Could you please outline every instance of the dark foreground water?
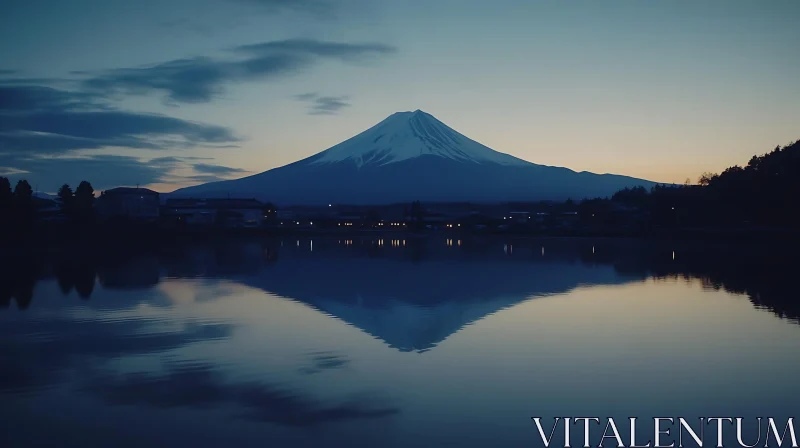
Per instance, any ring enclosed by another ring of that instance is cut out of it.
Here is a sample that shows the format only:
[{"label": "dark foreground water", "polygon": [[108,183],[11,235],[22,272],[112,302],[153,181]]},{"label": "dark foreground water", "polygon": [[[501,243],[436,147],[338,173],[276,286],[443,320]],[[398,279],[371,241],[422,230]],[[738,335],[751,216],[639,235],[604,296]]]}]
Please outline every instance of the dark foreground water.
[{"label": "dark foreground water", "polygon": [[[0,285],[0,367],[0,446],[152,447],[397,446],[543,446],[531,417],[614,417],[625,424],[627,417],[773,417],[785,420],[800,410],[800,334],[795,257],[766,248],[677,246],[589,240],[357,240],[287,239],[172,248],[138,254],[91,250],[7,260]],[[582,446],[582,426],[575,426],[573,446]],[[706,446],[715,446],[715,429],[709,426]],[[594,447],[603,428],[592,429]]]}]

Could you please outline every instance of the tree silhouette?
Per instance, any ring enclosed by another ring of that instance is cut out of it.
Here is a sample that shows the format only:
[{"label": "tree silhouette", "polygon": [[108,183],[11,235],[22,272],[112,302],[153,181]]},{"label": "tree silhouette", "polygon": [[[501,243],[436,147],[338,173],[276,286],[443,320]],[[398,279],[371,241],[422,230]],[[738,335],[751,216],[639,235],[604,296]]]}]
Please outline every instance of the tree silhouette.
[{"label": "tree silhouette", "polygon": [[11,223],[11,219],[13,203],[13,193],[8,178],[0,177],[0,239],[4,238],[8,235],[5,231]]},{"label": "tree silhouette", "polygon": [[13,194],[14,200],[20,203],[30,202],[32,199],[33,191],[30,185],[27,181],[23,179],[18,181],[15,187]]},{"label": "tree silhouette", "polygon": [[698,182],[698,184],[702,186],[708,186],[713,180],[717,175],[709,172],[705,172],[699,177]]},{"label": "tree silhouette", "polygon": [[[717,174],[703,172],[696,185],[673,186],[669,185],[657,185],[648,192],[638,188],[620,190],[608,201],[636,207],[647,214],[651,225],[749,226],[756,225],[765,226],[800,227],[800,208],[797,201],[800,196],[800,140],[786,146],[780,147],[762,156],[753,156],[745,166],[732,166]],[[585,209],[592,205],[601,205],[596,202],[581,205]],[[598,211],[592,209],[591,214],[598,215]]]},{"label": "tree silhouette", "polygon": [[89,263],[84,262],[82,263],[78,263],[73,266],[73,278],[75,291],[81,299],[88,300],[92,294],[96,281],[96,276],[97,276],[95,267]]},{"label": "tree silhouette", "polygon": [[13,199],[13,195],[9,179],[4,177],[0,177],[0,211],[11,207],[11,204]]},{"label": "tree silhouette", "polygon": [[11,225],[14,230],[13,234],[16,236],[27,234],[31,231],[34,220],[34,216],[33,191],[29,183],[25,180],[19,180],[16,185],[13,193],[12,202]]},{"label": "tree silhouette", "polygon": [[72,190],[68,184],[63,184],[59,189],[57,193],[57,201],[59,202],[62,212],[66,214],[70,213],[73,204],[74,198],[74,194]]},{"label": "tree silhouette", "polygon": [[76,189],[74,196],[74,207],[76,212],[82,217],[87,217],[91,215],[93,208],[94,198],[94,190],[89,182],[83,180]]},{"label": "tree silhouette", "polygon": [[73,271],[72,267],[70,263],[66,262],[59,264],[56,270],[56,274],[57,282],[61,291],[64,296],[68,295],[72,290],[74,286],[74,278]]}]

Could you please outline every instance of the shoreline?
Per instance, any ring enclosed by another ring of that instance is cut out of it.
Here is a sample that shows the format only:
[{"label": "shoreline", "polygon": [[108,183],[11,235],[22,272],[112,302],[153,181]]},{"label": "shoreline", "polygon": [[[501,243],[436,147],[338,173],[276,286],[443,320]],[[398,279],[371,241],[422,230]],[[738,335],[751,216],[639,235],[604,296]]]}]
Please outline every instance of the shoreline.
[{"label": "shoreline", "polygon": [[257,228],[166,228],[152,225],[108,227],[93,225],[74,228],[54,227],[46,229],[39,229],[22,238],[0,240],[0,251],[18,252],[22,251],[45,252],[74,248],[98,248],[109,250],[134,248],[141,249],[182,244],[216,243],[244,239],[306,238],[385,239],[423,240],[432,238],[477,239],[577,239],[628,240],[646,242],[668,242],[734,244],[750,243],[771,245],[775,244],[788,245],[800,244],[800,229],[750,228],[657,228],[634,232],[617,229],[591,229],[548,231],[522,229],[501,231],[436,230],[402,231],[362,229],[356,230],[327,229]]}]

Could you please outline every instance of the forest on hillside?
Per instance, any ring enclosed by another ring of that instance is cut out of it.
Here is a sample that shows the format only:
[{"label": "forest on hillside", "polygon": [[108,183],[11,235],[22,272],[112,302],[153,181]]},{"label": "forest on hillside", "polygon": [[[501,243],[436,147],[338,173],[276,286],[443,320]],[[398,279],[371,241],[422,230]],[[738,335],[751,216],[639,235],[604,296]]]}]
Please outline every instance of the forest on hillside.
[{"label": "forest on hillside", "polygon": [[649,190],[641,187],[623,189],[609,198],[585,200],[581,204],[582,216],[612,219],[612,211],[620,205],[643,212],[648,224],[670,226],[745,225],[753,226],[800,227],[800,140],[786,146],[779,146],[769,153],[759,156],[753,156],[745,166],[732,166],[717,174],[704,173],[695,185],[672,186],[658,185]]}]

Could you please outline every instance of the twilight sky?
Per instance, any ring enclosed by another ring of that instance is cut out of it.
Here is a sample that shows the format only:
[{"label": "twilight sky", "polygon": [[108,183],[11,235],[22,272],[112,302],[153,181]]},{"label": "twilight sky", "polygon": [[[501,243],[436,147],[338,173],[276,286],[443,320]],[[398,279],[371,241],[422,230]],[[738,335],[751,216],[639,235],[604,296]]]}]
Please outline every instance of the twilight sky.
[{"label": "twilight sky", "polygon": [[547,1],[500,0],[3,0],[0,13],[0,136],[0,175],[29,179],[40,191],[53,192],[64,182],[74,185],[86,178],[99,190],[119,185],[148,185],[160,191],[260,172],[312,155],[367,129],[394,112],[422,109],[475,141],[532,162],[594,172],[623,174],[663,182],[694,180],[704,171],[718,171],[800,138],[800,0]]}]

